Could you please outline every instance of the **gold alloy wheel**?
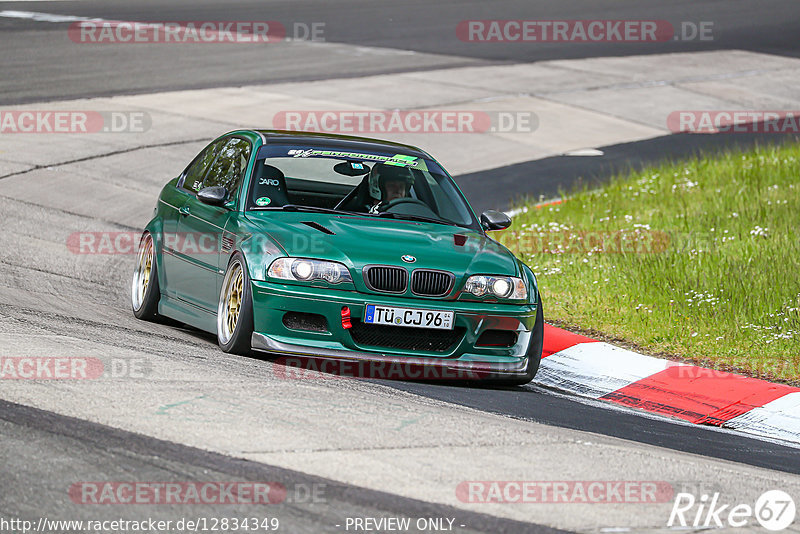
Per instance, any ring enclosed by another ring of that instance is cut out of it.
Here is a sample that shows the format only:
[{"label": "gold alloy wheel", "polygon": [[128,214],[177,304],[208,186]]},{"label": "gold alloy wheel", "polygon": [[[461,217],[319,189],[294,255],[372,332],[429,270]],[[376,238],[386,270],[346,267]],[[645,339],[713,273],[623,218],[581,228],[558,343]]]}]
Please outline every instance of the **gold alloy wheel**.
[{"label": "gold alloy wheel", "polygon": [[244,295],[244,273],[241,263],[237,260],[230,267],[223,283],[223,289],[218,310],[218,331],[221,342],[227,344],[233,336],[237,326],[242,307]]},{"label": "gold alloy wheel", "polygon": [[132,288],[132,302],[134,310],[139,311],[144,303],[144,299],[150,283],[153,265],[154,254],[152,237],[148,234],[143,240],[139,251],[137,267],[134,273]]}]

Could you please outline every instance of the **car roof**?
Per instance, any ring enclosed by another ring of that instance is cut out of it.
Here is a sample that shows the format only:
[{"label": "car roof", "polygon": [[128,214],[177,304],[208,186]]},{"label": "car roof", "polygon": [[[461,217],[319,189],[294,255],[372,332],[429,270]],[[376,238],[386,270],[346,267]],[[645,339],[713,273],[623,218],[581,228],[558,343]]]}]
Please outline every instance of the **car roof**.
[{"label": "car roof", "polygon": [[297,131],[271,130],[252,130],[266,138],[265,144],[292,144],[318,146],[322,146],[333,149],[364,150],[380,152],[386,151],[404,155],[428,158],[432,157],[424,151],[416,147],[384,140],[344,135]]}]

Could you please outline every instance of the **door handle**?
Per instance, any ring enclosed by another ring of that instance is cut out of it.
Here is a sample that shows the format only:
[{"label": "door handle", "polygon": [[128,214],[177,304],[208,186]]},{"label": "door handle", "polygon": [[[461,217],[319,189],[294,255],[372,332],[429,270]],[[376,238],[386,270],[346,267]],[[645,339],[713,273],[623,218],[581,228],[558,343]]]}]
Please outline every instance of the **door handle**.
[{"label": "door handle", "polygon": [[187,206],[182,206],[178,211],[180,215],[184,216],[189,215],[190,211],[189,207]]}]

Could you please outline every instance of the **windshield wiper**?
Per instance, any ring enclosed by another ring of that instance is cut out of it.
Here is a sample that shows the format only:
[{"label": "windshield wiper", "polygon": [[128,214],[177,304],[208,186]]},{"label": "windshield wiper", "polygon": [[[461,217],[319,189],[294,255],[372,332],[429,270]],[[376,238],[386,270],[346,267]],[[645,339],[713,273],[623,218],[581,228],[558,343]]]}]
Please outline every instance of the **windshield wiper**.
[{"label": "windshield wiper", "polygon": [[298,205],[292,204],[287,204],[280,207],[281,210],[286,211],[301,211],[308,212],[331,213],[344,213],[334,209],[311,206]]},{"label": "windshield wiper", "polygon": [[428,222],[452,226],[465,227],[453,222],[441,219],[415,215],[394,213],[390,212],[383,212],[375,214],[347,211],[320,207],[291,204],[269,208],[293,212],[327,213],[341,215],[366,216],[375,216],[385,218],[423,222]]},{"label": "windshield wiper", "polygon": [[390,212],[381,212],[376,215],[379,217],[424,222],[428,222],[453,226],[462,226],[453,222],[442,219],[408,214],[401,214]]},{"label": "windshield wiper", "polygon": [[363,216],[363,213],[320,207],[291,204],[287,204],[276,208],[284,211],[318,213],[327,213],[341,215],[354,215]]}]

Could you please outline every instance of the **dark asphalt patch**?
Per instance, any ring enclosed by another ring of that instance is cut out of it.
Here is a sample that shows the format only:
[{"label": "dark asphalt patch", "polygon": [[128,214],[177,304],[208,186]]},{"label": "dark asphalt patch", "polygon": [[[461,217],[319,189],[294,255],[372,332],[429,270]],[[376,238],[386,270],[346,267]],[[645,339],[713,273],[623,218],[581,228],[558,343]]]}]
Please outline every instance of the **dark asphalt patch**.
[{"label": "dark asphalt patch", "polygon": [[[5,489],[0,495],[0,510],[36,522],[43,515],[50,519],[112,520],[116,519],[141,520],[148,517],[174,521],[184,518],[258,517],[279,518],[281,532],[343,532],[347,517],[410,517],[412,526],[418,518],[453,518],[453,532],[540,533],[560,533],[565,531],[528,523],[501,518],[344,484],[335,481],[269,465],[230,457],[90,422],[0,400],[0,485]],[[282,484],[286,489],[286,501],[275,505],[211,504],[189,504],[162,506],[147,504],[113,506],[69,502],[68,489],[82,482],[103,482],[107,481],[160,482],[266,482]],[[407,532],[418,532],[413,526]]]},{"label": "dark asphalt patch", "polygon": [[582,187],[594,188],[606,183],[614,176],[664,162],[683,160],[701,155],[711,155],[720,151],[748,149],[758,146],[775,146],[790,142],[798,142],[799,136],[791,134],[759,133],[714,134],[693,134],[685,133],[668,135],[640,141],[596,148],[603,152],[603,156],[556,156],[458,176],[455,179],[477,213],[490,209],[506,210],[519,204],[525,199],[537,201],[541,198],[549,199]]}]

